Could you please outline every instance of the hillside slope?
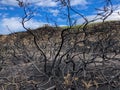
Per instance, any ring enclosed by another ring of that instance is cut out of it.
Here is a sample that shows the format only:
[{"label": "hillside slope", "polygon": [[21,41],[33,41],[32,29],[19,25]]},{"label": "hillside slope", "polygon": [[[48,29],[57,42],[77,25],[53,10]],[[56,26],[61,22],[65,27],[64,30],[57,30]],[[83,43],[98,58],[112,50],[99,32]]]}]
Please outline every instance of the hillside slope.
[{"label": "hillside slope", "polygon": [[[81,84],[82,80],[81,79],[85,78],[85,80],[91,80],[92,76],[93,75],[95,75],[93,79],[102,84],[99,85],[107,84],[105,77],[104,79],[105,76],[109,82],[110,80],[111,85],[115,84],[114,86],[118,88],[119,88],[120,83],[119,82],[120,78],[119,74],[120,66],[120,21],[113,21],[109,22],[95,24],[92,24],[88,25],[85,29],[81,28],[74,27],[63,32],[62,33],[63,28],[57,28],[48,26],[48,27],[37,28],[37,29],[30,31],[37,37],[32,36],[29,32],[19,32],[7,35],[0,35],[0,90],[2,90],[3,86],[7,90],[15,90],[15,88],[19,88],[19,90],[42,90],[40,89],[34,89],[37,88],[44,88],[43,90],[57,83],[53,81],[52,80],[44,85],[40,84],[47,82],[49,74],[50,75],[54,75],[56,76],[58,81],[62,80],[59,84],[63,84],[64,80],[63,76],[61,75],[66,75],[68,71],[75,74],[79,78],[77,83]],[[55,68],[53,69],[53,73],[50,71],[52,64],[55,59]],[[47,64],[46,68],[48,76],[46,76],[44,70],[45,72],[45,59]],[[83,85],[78,85],[81,90],[84,89]],[[112,80],[111,76],[115,76]],[[95,86],[94,84],[93,82],[93,86]],[[115,90],[112,88],[111,86],[112,90]],[[75,73],[78,72],[77,74]],[[86,71],[86,76],[85,74]],[[35,86],[38,85],[37,87]]]}]

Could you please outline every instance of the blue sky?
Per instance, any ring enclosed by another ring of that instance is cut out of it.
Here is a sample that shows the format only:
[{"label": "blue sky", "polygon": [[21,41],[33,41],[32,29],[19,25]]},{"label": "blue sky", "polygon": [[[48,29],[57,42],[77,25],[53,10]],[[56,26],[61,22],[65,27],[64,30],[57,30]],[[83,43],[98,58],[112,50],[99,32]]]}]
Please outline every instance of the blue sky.
[{"label": "blue sky", "polygon": [[[67,14],[66,9],[66,7],[62,7],[60,6],[60,2],[55,2],[55,0],[20,0],[24,2],[26,1],[30,3],[32,8],[36,10],[34,14],[34,16],[31,20],[26,23],[26,27],[31,28],[35,28],[43,26],[45,24],[47,24],[54,25],[55,23],[60,26],[63,26],[68,24],[67,21],[67,16],[64,14]],[[0,34],[8,34],[12,32],[17,32],[25,30],[22,27],[21,23],[20,23],[23,16],[23,10],[18,6],[18,2],[15,0],[0,0]],[[95,15],[99,12],[94,8],[101,8],[103,7],[105,3],[103,2],[106,0],[70,0],[71,2],[71,6],[80,13],[84,15],[88,20],[92,20],[92,19],[97,16]],[[120,4],[120,0],[112,0],[113,6],[115,9],[112,15],[109,16],[107,20],[120,20],[120,15],[118,14],[120,11],[120,7],[119,9]],[[71,17],[73,21],[76,20],[76,24],[80,24],[84,22],[84,21],[78,14],[71,12]]]}]

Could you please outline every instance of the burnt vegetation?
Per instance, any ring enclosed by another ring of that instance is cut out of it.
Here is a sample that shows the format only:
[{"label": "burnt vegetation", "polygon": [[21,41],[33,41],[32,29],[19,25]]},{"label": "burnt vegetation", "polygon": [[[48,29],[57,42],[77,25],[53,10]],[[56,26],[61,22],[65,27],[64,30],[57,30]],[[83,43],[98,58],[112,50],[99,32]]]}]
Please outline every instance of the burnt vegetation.
[{"label": "burnt vegetation", "polygon": [[[34,36],[32,36],[29,32],[25,32],[15,33],[5,36],[4,35],[0,37],[1,43],[1,53],[0,51],[1,65],[0,78],[1,90],[2,90],[2,88],[8,89],[6,88],[13,88],[9,90],[16,90],[15,88],[19,88],[18,90],[30,90],[30,88],[35,88],[32,90],[39,90],[39,88],[43,88],[43,90],[52,87],[50,88],[55,88],[65,90],[69,88],[73,88],[76,90],[85,89],[95,89],[95,88],[99,90],[103,87],[107,89],[110,88],[114,90],[114,88],[119,88],[120,72],[119,73],[120,67],[120,40],[120,26],[119,28],[120,22],[118,21],[113,21],[109,22],[104,22],[104,23],[88,25],[87,30],[86,32],[82,31],[82,29],[78,30],[76,27],[69,30],[62,31],[62,28],[48,27],[44,27],[36,29],[32,31],[37,38],[35,42]],[[61,44],[62,41],[62,46]],[[36,46],[37,43],[37,48]]]},{"label": "burnt vegetation", "polygon": [[[25,27],[25,23],[32,18],[33,11],[28,9],[28,5],[21,2],[17,0],[19,2],[20,6],[24,11],[24,16],[21,23],[26,32],[22,32],[14,33],[7,35],[1,35],[0,38],[0,90],[119,90],[120,88],[120,21],[111,21],[105,22],[105,19],[110,15],[111,15],[113,10],[111,0],[106,0],[106,8],[109,7],[107,12],[103,8],[103,13],[101,13],[102,18],[102,22],[100,23],[90,23],[96,21],[94,20],[89,21],[81,14],[75,11],[70,5],[70,0],[56,0],[61,2],[62,5],[66,6],[68,10],[67,13],[67,17],[69,25],[68,27],[61,27],[55,26],[57,27],[47,26],[41,27],[34,30]],[[85,21],[81,26],[75,26],[71,21],[70,14],[70,10],[71,10],[81,16]],[[96,20],[101,19],[101,18],[97,18]],[[26,12],[30,12],[27,15]]]}]

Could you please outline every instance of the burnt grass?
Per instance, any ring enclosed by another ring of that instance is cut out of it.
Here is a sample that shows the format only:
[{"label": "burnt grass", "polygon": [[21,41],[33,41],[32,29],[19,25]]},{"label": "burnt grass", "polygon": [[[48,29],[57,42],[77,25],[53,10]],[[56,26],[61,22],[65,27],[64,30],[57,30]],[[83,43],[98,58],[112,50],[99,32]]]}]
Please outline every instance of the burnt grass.
[{"label": "burnt grass", "polygon": [[[55,27],[47,26],[35,29],[31,31],[36,37],[32,35],[27,31],[14,33],[7,35],[0,35],[0,90],[120,90],[120,21],[111,21],[107,22],[95,24],[91,24],[85,27],[85,32],[83,28],[84,27],[78,28],[78,26],[67,29],[60,27]],[[35,39],[38,46],[38,48],[35,43]],[[53,63],[55,60],[54,66],[53,68]],[[62,49],[61,46],[61,41],[62,42]]]}]

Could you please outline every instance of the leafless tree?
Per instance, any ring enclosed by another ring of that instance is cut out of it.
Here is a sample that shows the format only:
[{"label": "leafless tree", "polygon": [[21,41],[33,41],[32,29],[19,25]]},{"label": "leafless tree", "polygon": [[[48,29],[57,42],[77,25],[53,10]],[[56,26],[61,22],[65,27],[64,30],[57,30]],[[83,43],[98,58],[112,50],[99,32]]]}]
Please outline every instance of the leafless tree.
[{"label": "leafless tree", "polygon": [[[105,0],[105,4],[104,4],[103,8],[97,8],[98,12],[97,16],[92,20],[88,20],[88,18],[83,15],[71,6],[71,4],[70,0],[56,0],[56,2],[60,2],[61,6],[67,8],[67,10],[64,14],[67,19],[68,23],[68,27],[64,28],[58,27],[44,26],[46,27],[39,28],[33,31],[25,26],[26,22],[33,18],[34,14],[35,11],[30,8],[30,3],[24,2],[17,0],[18,1],[18,5],[23,9],[24,13],[21,23],[24,29],[27,31],[25,35],[22,35],[16,36],[13,47],[11,47],[12,52],[11,55],[13,56],[14,60],[19,60],[24,59],[25,64],[26,63],[31,63],[38,72],[37,75],[33,74],[27,78],[25,83],[27,82],[28,84],[29,78],[35,86],[31,86],[36,90],[42,89],[42,88],[46,90],[78,90],[97,90],[102,87],[106,89],[106,90],[110,89],[117,88],[119,89],[120,83],[119,84],[120,76],[120,63],[119,65],[120,57],[120,36],[119,38],[120,33],[118,29],[119,22],[116,22],[116,24],[112,24],[115,22],[105,22],[108,17],[114,12],[114,8],[111,0]],[[84,20],[83,24],[77,27],[75,26],[76,22],[76,20],[74,21],[71,17],[71,11],[80,16]],[[98,20],[102,20],[102,23],[95,24],[91,24],[96,21]],[[36,81],[32,78],[37,76],[37,79],[42,79],[37,82],[33,82]],[[21,86],[23,85],[24,83],[23,82]],[[16,84],[18,85],[16,87],[21,85]],[[117,26],[112,26],[115,25]]]}]

